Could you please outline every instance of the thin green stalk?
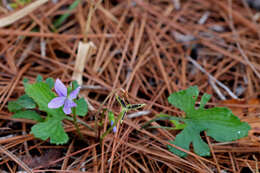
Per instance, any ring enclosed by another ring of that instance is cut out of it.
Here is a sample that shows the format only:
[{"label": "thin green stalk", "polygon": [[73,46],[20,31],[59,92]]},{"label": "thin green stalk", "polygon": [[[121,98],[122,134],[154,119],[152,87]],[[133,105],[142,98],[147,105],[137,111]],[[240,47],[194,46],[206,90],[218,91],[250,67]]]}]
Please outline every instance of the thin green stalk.
[{"label": "thin green stalk", "polygon": [[[98,109],[94,117],[95,117],[95,129],[98,129],[98,121],[96,117],[98,117],[98,115],[104,106],[104,105],[108,100],[118,89],[114,89],[114,91],[113,89],[101,104]],[[96,133],[99,133],[99,131],[96,131]],[[100,136],[100,134],[95,135],[98,136]]]},{"label": "thin green stalk", "polygon": [[[77,123],[79,123],[91,130],[94,131],[96,131],[94,129],[83,121],[79,119],[77,119]],[[66,116],[66,120],[67,119],[71,121],[74,121],[74,118],[72,117]]]},{"label": "thin green stalk", "polygon": [[[53,25],[55,28],[56,30],[59,26],[60,27],[61,24],[71,15],[70,12],[68,12],[64,14],[59,17],[53,24]],[[75,8],[77,7],[77,6],[81,0],[76,0],[69,6],[68,10],[71,11]]]},{"label": "thin green stalk", "polygon": [[80,138],[83,139],[83,136],[80,131],[79,127],[77,123],[76,110],[75,108],[72,108],[73,116],[73,122],[78,134],[79,134]]},{"label": "thin green stalk", "polygon": [[126,114],[127,110],[125,109],[123,109],[120,113],[118,117],[115,121],[113,125],[104,133],[102,135],[100,139],[100,143],[102,144],[102,142],[105,136],[107,136],[109,132],[110,133],[112,131],[113,127],[117,126],[117,123],[122,120],[123,116]]}]

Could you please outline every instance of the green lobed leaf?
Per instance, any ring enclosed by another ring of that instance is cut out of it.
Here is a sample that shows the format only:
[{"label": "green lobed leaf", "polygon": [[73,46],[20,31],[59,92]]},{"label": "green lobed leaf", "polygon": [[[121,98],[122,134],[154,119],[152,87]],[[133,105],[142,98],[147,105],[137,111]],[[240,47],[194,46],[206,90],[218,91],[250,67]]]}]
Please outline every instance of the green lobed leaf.
[{"label": "green lobed leaf", "polygon": [[81,116],[85,116],[87,114],[88,110],[88,106],[84,98],[79,98],[81,99],[75,100],[75,102],[77,105],[75,109],[76,109],[76,115]]},{"label": "green lobed leaf", "polygon": [[38,105],[40,110],[48,113],[55,117],[62,117],[64,118],[65,116],[64,111],[63,113],[62,108],[54,109],[50,109],[48,108],[48,104],[52,99],[56,97],[56,96],[54,93],[46,83],[42,82],[37,82],[39,83],[32,84],[28,84],[25,86],[25,90],[26,94],[32,98]]},{"label": "green lobed leaf", "polygon": [[26,94],[24,95],[23,95],[20,97],[15,101],[10,101],[8,104],[8,110],[11,112],[16,112],[23,109],[33,109],[37,106],[36,105],[32,98],[30,97]]},{"label": "green lobed leaf", "polygon": [[12,118],[18,118],[27,119],[34,120],[39,122],[43,121],[43,118],[36,112],[31,110],[28,110],[24,111],[20,111],[12,115]]},{"label": "green lobed leaf", "polygon": [[[181,91],[175,94],[170,96],[171,104],[176,105],[181,109],[187,111],[185,119],[182,120],[186,125],[182,132],[176,136],[175,140],[170,142],[184,149],[189,150],[190,145],[192,142],[195,153],[201,156],[206,156],[210,155],[209,148],[207,144],[201,139],[200,134],[202,131],[206,131],[207,135],[213,138],[219,142],[224,142],[231,141],[239,139],[248,135],[248,131],[250,130],[250,126],[245,122],[241,122],[239,118],[234,115],[228,108],[218,107],[207,109],[203,108],[206,103],[209,99],[209,95],[205,95],[202,97],[201,104],[200,108],[197,109],[184,105],[190,102],[194,107],[195,105],[194,97],[188,97],[191,93],[197,98],[198,94],[194,94],[197,88],[192,87],[184,91]],[[168,146],[169,150],[174,153],[182,157],[187,155],[187,154],[171,146]],[[180,100],[183,101],[183,105],[181,106]],[[182,95],[183,99],[180,99]]]},{"label": "green lobed leaf", "polygon": [[64,130],[64,129],[62,126],[62,120],[57,118],[51,117],[53,118],[49,118],[46,122],[42,122],[37,124],[32,127],[31,132],[35,137],[44,140],[48,140],[46,139],[50,138],[50,143],[58,145],[60,144],[64,144],[68,142],[68,136]]},{"label": "green lobed leaf", "polygon": [[189,88],[185,90],[184,90],[171,94],[168,98],[169,103],[170,103],[174,106],[186,112],[186,116],[189,116],[195,109],[195,103],[197,99],[199,93],[198,88],[197,86],[194,86]]},{"label": "green lobed leaf", "polygon": [[54,86],[54,79],[52,78],[47,78],[45,81],[45,82],[50,88],[51,90]]}]

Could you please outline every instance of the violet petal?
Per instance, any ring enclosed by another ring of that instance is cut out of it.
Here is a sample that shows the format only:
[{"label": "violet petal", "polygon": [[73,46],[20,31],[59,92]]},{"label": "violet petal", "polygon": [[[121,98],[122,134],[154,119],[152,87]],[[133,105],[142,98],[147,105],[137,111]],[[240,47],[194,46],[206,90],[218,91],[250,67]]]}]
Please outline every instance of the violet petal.
[{"label": "violet petal", "polygon": [[54,86],[56,93],[57,91],[58,96],[61,96],[66,97],[67,95],[67,89],[65,85],[60,81],[62,80],[56,79],[55,86],[55,88]]},{"label": "violet petal", "polygon": [[70,114],[71,113],[71,109],[72,107],[76,107],[77,106],[76,103],[75,103],[71,100],[70,99],[66,99],[65,101],[63,110],[65,114]]},{"label": "violet petal", "polygon": [[[116,124],[113,128],[113,132],[116,133],[117,127],[116,129]],[[110,125],[111,123],[111,127],[112,125],[113,127],[114,121],[111,121]]]},{"label": "violet petal", "polygon": [[79,92],[81,87],[78,87],[70,93],[69,96],[71,99],[75,99],[77,96]]},{"label": "violet petal", "polygon": [[65,103],[66,97],[57,97],[53,99],[48,103],[48,108],[59,108],[60,107]]},{"label": "violet petal", "polygon": [[116,133],[117,129],[115,125],[113,128],[113,132]]},{"label": "violet petal", "polygon": [[65,107],[64,105],[63,110],[65,114],[71,114],[72,110],[71,112],[71,107]]}]

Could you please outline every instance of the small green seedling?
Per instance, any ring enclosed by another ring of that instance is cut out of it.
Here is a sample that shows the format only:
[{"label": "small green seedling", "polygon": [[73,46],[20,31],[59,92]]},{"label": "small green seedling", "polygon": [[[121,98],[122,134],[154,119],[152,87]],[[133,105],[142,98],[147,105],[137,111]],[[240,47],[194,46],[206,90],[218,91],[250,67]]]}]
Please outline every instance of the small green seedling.
[{"label": "small green seedling", "polygon": [[[170,115],[164,114],[159,115],[154,119],[146,123],[143,128],[148,126],[151,122],[159,120],[168,120],[172,123],[174,127],[151,127],[154,128],[162,128],[172,130],[183,130],[176,136],[175,140],[169,141],[171,143],[186,150],[190,151],[190,145],[192,142],[195,153],[201,156],[210,156],[210,149],[207,143],[206,144],[199,134],[204,131],[205,131],[207,135],[219,142],[226,142],[233,141],[239,139],[248,135],[248,131],[250,130],[250,126],[245,122],[241,122],[239,118],[232,113],[230,109],[223,107],[217,107],[206,109],[204,108],[205,104],[209,101],[211,95],[205,94],[203,95],[200,102],[200,106],[197,108],[194,106],[199,94],[198,86],[194,86],[184,90],[172,94],[168,97],[168,101],[174,106],[180,109],[185,112],[185,118],[179,117],[175,117]],[[172,146],[168,145],[168,149],[175,154],[179,156],[184,157],[188,154],[179,150]]]},{"label": "small green seedling", "polygon": [[[15,101],[10,101],[8,104],[8,109],[10,112],[14,112],[13,118],[21,118],[30,119],[38,122],[31,128],[31,133],[37,138],[44,140],[50,139],[50,143],[59,144],[63,144],[68,142],[68,136],[63,127],[62,122],[65,118],[66,119],[73,121],[78,133],[80,133],[77,123],[81,123],[85,126],[93,130],[92,128],[87,125],[83,122],[77,120],[76,116],[85,116],[88,111],[88,106],[84,98],[77,98],[80,88],[77,83],[73,82],[71,86],[67,89],[63,83],[58,79],[56,80],[55,85],[53,78],[47,78],[44,82],[42,76],[37,76],[35,83],[29,84],[28,80],[26,79],[23,81],[25,89],[26,94],[22,96]],[[37,113],[40,111],[45,112],[47,116],[44,118]],[[53,87],[57,94],[57,95],[52,91]],[[73,117],[69,116],[72,113]]]},{"label": "small green seedling", "polygon": [[110,123],[110,128],[108,128],[108,130],[104,132],[100,138],[100,143],[102,143],[103,139],[113,130],[114,134],[115,133],[117,129],[116,128],[118,122],[122,123],[125,115],[126,115],[128,111],[135,110],[136,110],[145,106],[145,104],[127,104],[125,100],[120,97],[121,96],[116,95],[116,99],[120,105],[121,109],[121,110],[118,117],[116,119],[113,112],[112,111],[108,111],[108,116]]}]

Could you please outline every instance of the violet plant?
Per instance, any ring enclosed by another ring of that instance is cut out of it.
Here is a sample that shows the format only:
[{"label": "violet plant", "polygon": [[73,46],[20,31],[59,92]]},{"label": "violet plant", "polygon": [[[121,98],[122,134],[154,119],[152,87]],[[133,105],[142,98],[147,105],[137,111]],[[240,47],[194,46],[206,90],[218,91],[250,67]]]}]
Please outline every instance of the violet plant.
[{"label": "violet plant", "polygon": [[[82,137],[80,130],[78,126],[79,123],[83,125],[93,131],[97,131],[97,129],[94,129],[84,122],[77,118],[77,116],[85,116],[88,111],[88,106],[84,98],[78,98],[80,87],[75,80],[68,88],[58,79],[54,82],[53,78],[47,78],[44,82],[42,76],[38,75],[34,84],[30,84],[28,79],[24,79],[23,83],[25,88],[25,94],[20,97],[17,100],[8,102],[8,110],[14,113],[12,117],[15,118],[21,118],[33,120],[37,122],[36,124],[32,126],[30,134],[31,133],[37,138],[44,140],[50,139],[50,143],[57,144],[64,144],[68,142],[69,138],[63,127],[63,120],[67,119],[73,122],[79,135]],[[113,131],[113,134],[117,132],[117,127],[118,122],[122,123],[124,117],[128,111],[138,109],[144,106],[146,104],[126,104],[126,102],[118,96],[116,95],[117,100],[121,106],[121,111],[117,117],[115,117],[113,112],[104,108],[105,112],[108,111],[108,115],[110,126],[102,135],[98,134],[101,142],[106,135]],[[43,116],[38,113],[45,112],[47,116]],[[103,126],[103,119],[102,121],[98,126]]]},{"label": "violet plant", "polygon": [[[51,78],[47,78],[44,82],[41,76],[37,76],[36,83],[30,84],[27,79],[24,80],[25,94],[16,100],[8,102],[8,108],[10,112],[14,112],[12,118],[21,118],[30,119],[38,122],[34,125],[33,125],[31,129],[31,133],[37,138],[44,140],[50,139],[50,143],[58,144],[62,144],[67,143],[69,138],[63,127],[63,120],[67,119],[73,122],[79,134],[78,122],[85,126],[93,130],[92,128],[85,123],[77,119],[77,116],[85,116],[88,111],[88,106],[84,98],[78,98],[77,96],[80,90],[79,85],[75,81],[67,88],[58,78],[54,84],[54,80]],[[39,114],[39,111],[45,112],[46,114],[45,118]],[[52,91],[53,87],[57,94],[57,95]],[[70,116],[72,113],[73,117]]]}]

